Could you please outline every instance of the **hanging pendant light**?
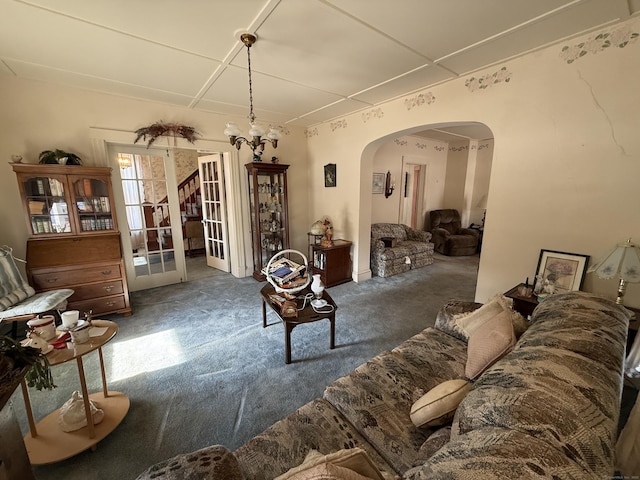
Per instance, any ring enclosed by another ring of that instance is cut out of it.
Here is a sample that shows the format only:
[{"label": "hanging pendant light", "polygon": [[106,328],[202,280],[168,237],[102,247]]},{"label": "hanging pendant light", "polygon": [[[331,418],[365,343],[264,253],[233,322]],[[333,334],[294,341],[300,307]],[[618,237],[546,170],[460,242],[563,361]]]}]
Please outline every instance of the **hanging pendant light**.
[{"label": "hanging pendant light", "polygon": [[250,128],[249,132],[250,140],[242,136],[242,132],[234,122],[227,122],[224,134],[229,137],[230,144],[235,146],[239,151],[243,143],[251,147],[254,153],[254,157],[260,157],[264,149],[264,144],[269,141],[273,147],[277,148],[278,141],[281,137],[281,134],[277,128],[271,127],[268,133],[264,139],[265,131],[256,122],[255,115],[253,111],[252,75],[251,68],[250,48],[256,42],[257,38],[254,34],[245,33],[241,35],[240,39],[246,47],[247,51],[248,74],[249,86],[249,100],[250,108],[249,117]]}]

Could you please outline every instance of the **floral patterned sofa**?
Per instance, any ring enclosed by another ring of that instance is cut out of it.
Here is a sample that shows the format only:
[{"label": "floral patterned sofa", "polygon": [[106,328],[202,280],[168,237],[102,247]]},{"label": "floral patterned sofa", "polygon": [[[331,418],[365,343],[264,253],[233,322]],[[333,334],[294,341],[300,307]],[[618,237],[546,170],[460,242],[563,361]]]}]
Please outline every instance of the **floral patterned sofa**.
[{"label": "floral patterned sofa", "polygon": [[[524,479],[555,478],[560,479],[613,478],[614,452],[623,380],[623,368],[629,312],[614,302],[585,293],[574,292],[551,296],[538,306],[529,323],[508,308],[502,295],[484,305],[452,301],[441,309],[434,324],[392,350],[380,354],[328,386],[322,398],[311,401],[232,452],[218,444],[150,466],[138,479],[298,480],[307,478],[388,479]],[[416,426],[412,408],[442,384],[469,376],[469,361],[476,356],[476,339],[489,333],[489,338],[498,338],[488,326],[498,315],[470,330],[469,319],[484,311],[487,317],[490,308],[496,307],[511,333],[509,348],[476,376],[462,401],[440,425]],[[312,469],[323,468],[324,476],[313,476]],[[353,457],[367,460],[354,466]],[[340,475],[330,476],[328,472],[342,469]]]},{"label": "floral patterned sofa", "polygon": [[432,264],[434,260],[434,244],[430,242],[432,234],[428,232],[414,229],[403,224],[383,223],[371,224],[371,265],[372,274],[382,277],[387,277]]}]

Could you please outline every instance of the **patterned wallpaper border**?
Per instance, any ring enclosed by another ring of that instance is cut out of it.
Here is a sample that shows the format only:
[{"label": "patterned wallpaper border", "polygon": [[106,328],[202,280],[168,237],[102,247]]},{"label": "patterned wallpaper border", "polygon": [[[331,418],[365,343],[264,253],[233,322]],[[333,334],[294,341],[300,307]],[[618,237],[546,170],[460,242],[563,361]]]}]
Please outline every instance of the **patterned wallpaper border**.
[{"label": "patterned wallpaper border", "polygon": [[471,92],[488,88],[500,83],[507,83],[511,80],[512,74],[506,67],[502,67],[501,69],[491,74],[487,74],[480,77],[471,77],[465,81],[465,85]]},{"label": "patterned wallpaper border", "polygon": [[604,51],[612,47],[623,48],[631,43],[635,43],[640,34],[636,32],[632,32],[630,26],[624,26],[609,32],[600,33],[580,43],[573,45],[565,45],[562,49],[559,55],[568,65],[588,54],[596,54]]}]

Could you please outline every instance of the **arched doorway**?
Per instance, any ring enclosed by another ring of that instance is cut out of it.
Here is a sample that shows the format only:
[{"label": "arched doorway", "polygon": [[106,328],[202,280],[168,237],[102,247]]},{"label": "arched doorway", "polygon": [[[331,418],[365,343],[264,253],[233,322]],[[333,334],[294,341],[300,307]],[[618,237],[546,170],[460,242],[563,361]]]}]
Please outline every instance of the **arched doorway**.
[{"label": "arched doorway", "polygon": [[[406,218],[413,219],[417,228],[428,230],[428,225],[424,223],[427,212],[434,209],[454,208],[460,211],[464,226],[484,224],[494,146],[493,133],[487,125],[476,122],[451,122],[417,126],[379,138],[365,147],[361,157],[361,172],[359,241],[361,246],[358,253],[358,262],[369,262],[370,236],[370,225],[377,222],[406,223]],[[395,185],[394,193],[387,197],[372,193],[371,187],[373,174],[389,172]]]}]

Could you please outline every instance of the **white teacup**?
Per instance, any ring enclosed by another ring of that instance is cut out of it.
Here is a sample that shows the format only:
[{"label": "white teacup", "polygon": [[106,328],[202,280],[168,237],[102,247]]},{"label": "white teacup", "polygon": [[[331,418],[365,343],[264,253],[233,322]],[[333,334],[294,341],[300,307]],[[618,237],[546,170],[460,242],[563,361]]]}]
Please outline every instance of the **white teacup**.
[{"label": "white teacup", "polygon": [[66,311],[61,314],[62,322],[63,327],[68,328],[74,327],[78,323],[79,315],[79,310],[72,310],[70,311]]}]

